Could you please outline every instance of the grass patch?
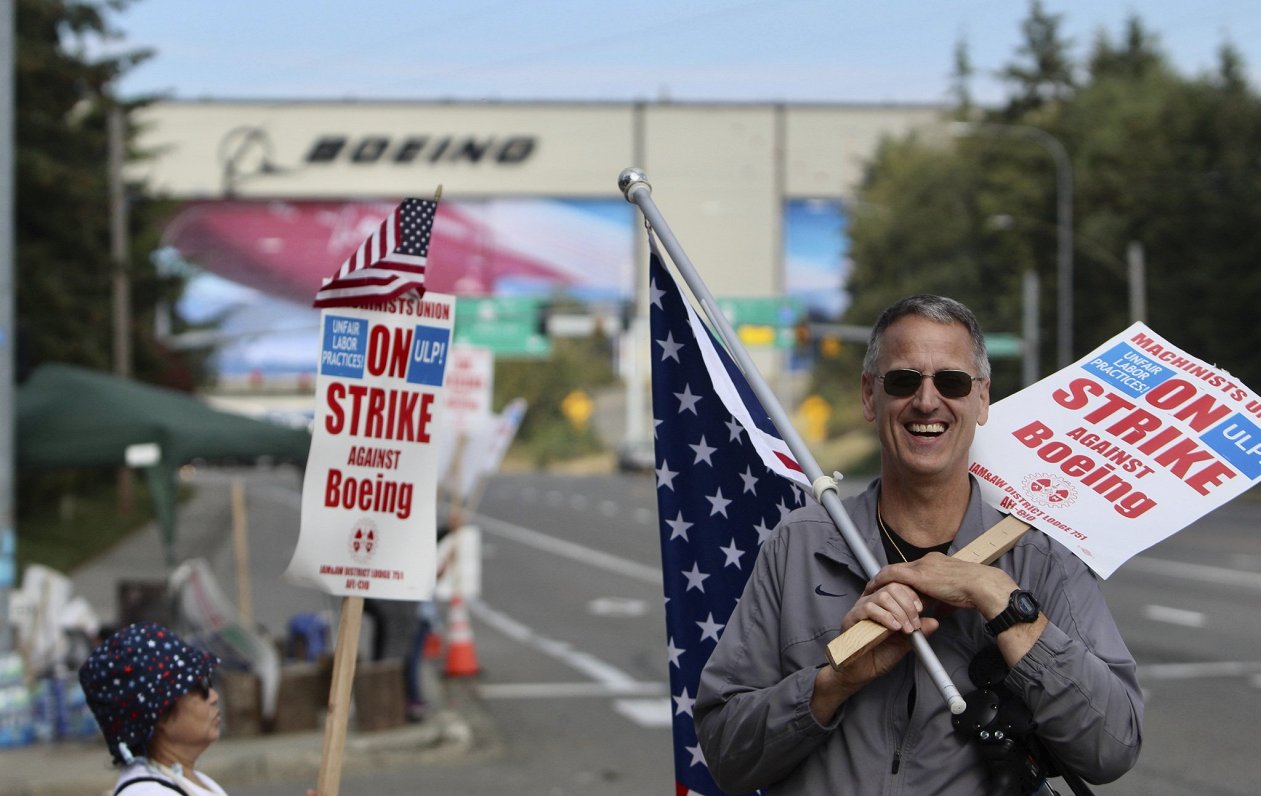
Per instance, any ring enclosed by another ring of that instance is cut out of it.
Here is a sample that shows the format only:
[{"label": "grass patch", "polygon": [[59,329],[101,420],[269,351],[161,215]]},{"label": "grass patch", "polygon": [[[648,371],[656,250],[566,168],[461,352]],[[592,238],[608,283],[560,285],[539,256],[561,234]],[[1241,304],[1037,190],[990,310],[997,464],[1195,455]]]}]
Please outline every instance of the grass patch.
[{"label": "grass patch", "polygon": [[115,483],[97,482],[81,483],[61,493],[59,498],[43,501],[21,513],[18,524],[16,557],[19,574],[31,563],[39,563],[66,575],[86,563],[153,519],[153,509],[148,488],[143,477],[133,478],[133,493],[130,512],[121,512]]}]

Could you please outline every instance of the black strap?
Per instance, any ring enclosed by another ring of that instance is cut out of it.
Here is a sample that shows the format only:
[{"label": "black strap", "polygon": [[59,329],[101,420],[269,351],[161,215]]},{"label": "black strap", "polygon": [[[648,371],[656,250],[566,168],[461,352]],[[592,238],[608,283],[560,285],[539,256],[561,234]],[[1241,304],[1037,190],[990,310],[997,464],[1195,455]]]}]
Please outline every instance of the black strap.
[{"label": "black strap", "polygon": [[134,784],[146,782],[153,782],[161,785],[184,796],[188,796],[187,792],[176,784],[167,780],[156,777],[147,776],[132,779],[117,786],[114,792],[114,796],[118,796],[119,793]]}]

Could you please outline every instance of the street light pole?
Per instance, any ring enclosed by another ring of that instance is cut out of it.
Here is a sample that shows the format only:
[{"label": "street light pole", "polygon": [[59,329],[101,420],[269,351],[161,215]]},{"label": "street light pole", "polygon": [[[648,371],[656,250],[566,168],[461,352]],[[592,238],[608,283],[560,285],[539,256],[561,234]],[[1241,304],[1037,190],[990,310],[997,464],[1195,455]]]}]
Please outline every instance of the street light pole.
[{"label": "street light pole", "polygon": [[16,42],[15,4],[10,0],[0,0],[0,653],[7,653],[14,649],[14,640],[9,619],[10,596],[16,580],[16,535],[14,501],[15,447],[14,379],[16,346],[14,245],[16,208],[15,176],[16,118],[15,56]]},{"label": "street light pole", "polygon": [[995,137],[1016,137],[1036,141],[1049,152],[1054,162],[1056,171],[1057,222],[1057,365],[1061,370],[1071,364],[1073,343],[1073,177],[1071,164],[1066,150],[1059,140],[1045,131],[1035,127],[982,122],[954,122],[950,127],[951,134],[957,136],[981,135]]}]

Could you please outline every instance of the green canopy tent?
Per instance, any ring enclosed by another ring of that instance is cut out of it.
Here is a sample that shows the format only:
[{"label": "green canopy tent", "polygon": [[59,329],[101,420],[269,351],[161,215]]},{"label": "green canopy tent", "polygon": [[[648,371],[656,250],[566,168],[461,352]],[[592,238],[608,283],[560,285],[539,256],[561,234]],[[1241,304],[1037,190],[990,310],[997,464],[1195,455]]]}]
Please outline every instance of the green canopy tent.
[{"label": "green canopy tent", "polygon": [[17,465],[22,468],[125,466],[129,448],[157,453],[144,463],[166,549],[168,563],[172,563],[175,528],[176,473],[180,466],[197,458],[211,462],[252,461],[264,456],[278,460],[306,463],[311,438],[308,432],[213,409],[192,396],[99,371],[65,364],[45,364],[36,369],[17,392],[16,431]]}]

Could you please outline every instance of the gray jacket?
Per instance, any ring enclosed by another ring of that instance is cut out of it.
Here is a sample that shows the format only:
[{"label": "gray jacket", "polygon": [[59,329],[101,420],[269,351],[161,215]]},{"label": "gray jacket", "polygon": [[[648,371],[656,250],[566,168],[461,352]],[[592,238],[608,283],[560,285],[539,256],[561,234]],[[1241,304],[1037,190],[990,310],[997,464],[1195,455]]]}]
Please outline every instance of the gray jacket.
[{"label": "gray jacket", "polygon": [[[825,510],[815,502],[790,514],[764,545],[740,601],[702,673],[694,714],[697,733],[712,775],[724,790],[735,793],[768,787],[773,794],[984,794],[987,774],[977,744],[954,733],[947,705],[912,652],[890,672],[847,700],[829,724],[820,726],[808,709],[817,668],[827,664],[825,645],[837,635],[841,619],[861,594],[867,579]],[[997,564],[1037,597],[1050,623],[1031,651],[1010,671],[1005,684],[1031,708],[1041,739],[1066,767],[1090,783],[1110,782],[1134,766],[1141,746],[1142,701],[1133,660],[1119,633],[1093,573],[1064,548],[1036,530],[1027,534]],[[961,610],[945,617],[930,643],[952,680],[965,697],[974,689],[967,668],[978,649],[991,643],[978,612]],[[877,561],[887,562],[875,521],[878,480],[862,494],[843,503]],[[953,553],[1003,518],[998,511],[982,503],[974,482],[970,505],[949,553]]]}]

